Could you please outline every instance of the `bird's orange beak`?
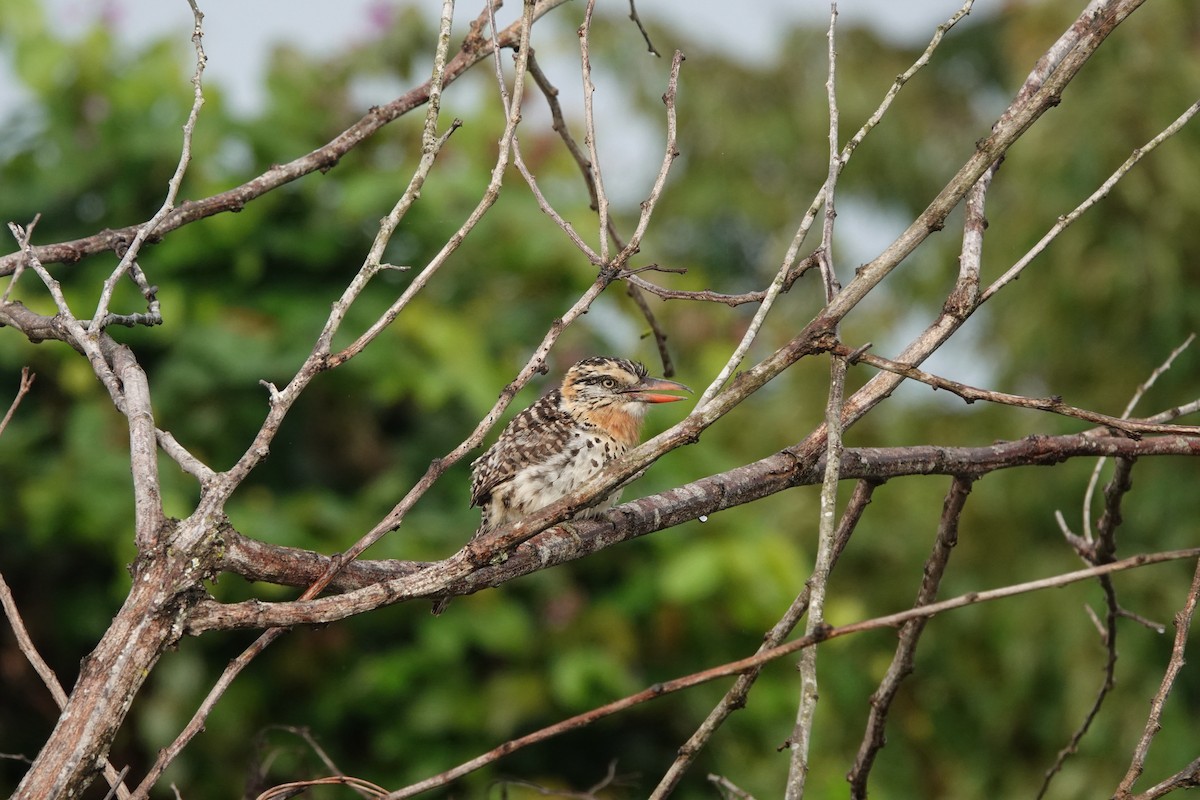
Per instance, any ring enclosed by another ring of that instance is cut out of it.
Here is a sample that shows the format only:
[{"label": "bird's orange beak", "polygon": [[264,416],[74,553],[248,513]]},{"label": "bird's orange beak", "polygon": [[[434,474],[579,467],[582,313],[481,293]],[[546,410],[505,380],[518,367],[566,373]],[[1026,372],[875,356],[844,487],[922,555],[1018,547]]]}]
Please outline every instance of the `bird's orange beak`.
[{"label": "bird's orange beak", "polygon": [[624,390],[621,394],[629,395],[634,401],[649,403],[667,403],[687,399],[676,395],[659,393],[664,391],[689,392],[693,391],[684,384],[659,378],[647,377],[631,388]]}]

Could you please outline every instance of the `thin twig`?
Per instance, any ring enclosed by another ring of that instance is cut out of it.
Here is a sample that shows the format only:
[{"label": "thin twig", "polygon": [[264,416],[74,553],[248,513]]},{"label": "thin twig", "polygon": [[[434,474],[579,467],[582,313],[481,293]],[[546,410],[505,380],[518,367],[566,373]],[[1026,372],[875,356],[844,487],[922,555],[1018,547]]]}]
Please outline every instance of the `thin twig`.
[{"label": "thin twig", "polygon": [[[826,461],[821,492],[817,556],[808,584],[811,593],[805,631],[808,636],[825,626],[824,613],[825,597],[836,546],[836,510],[842,451],[844,447],[841,425],[847,363],[843,357],[832,355],[830,361],[830,385],[825,409],[826,443]],[[828,69],[826,85],[829,120],[828,176],[825,185],[825,209],[819,259],[827,303],[831,301],[840,289],[833,265],[833,227],[836,214],[835,207],[836,184],[842,165],[839,157],[838,110],[836,95],[836,35],[837,3],[831,1],[827,40]],[[787,800],[800,800],[805,793],[816,708],[818,700],[817,648],[806,648],[801,654],[798,665],[801,686],[795,727],[789,739],[790,763],[785,789]]]},{"label": "thin twig", "polygon": [[[1103,681],[1087,714],[1066,745],[1057,755],[1055,761],[1045,774],[1037,798],[1045,797],[1054,776],[1060,771],[1067,758],[1076,753],[1083,738],[1098,715],[1105,700],[1115,685],[1115,670],[1118,657],[1116,620],[1121,616],[1121,609],[1117,599],[1115,587],[1110,576],[1102,576],[1099,580],[1105,598],[1105,616],[1102,624],[1088,606],[1088,613],[1098,625],[1106,652]],[[1118,458],[1113,477],[1105,488],[1105,510],[1098,527],[1098,536],[1095,542],[1079,542],[1076,548],[1089,564],[1108,563],[1116,557],[1116,533],[1121,521],[1120,505],[1124,496],[1132,487],[1131,474],[1133,459]]]},{"label": "thin twig", "polygon": [[[816,262],[800,258],[800,250],[823,202],[826,188],[823,184],[804,214],[774,279],[765,292],[760,306],[739,343],[719,373],[702,394],[696,404],[696,409],[702,409],[712,401],[737,370],[756,339],[766,317],[780,294],[790,288],[801,272]],[[939,26],[925,51],[908,70],[897,78],[877,108],[860,129],[847,143],[838,157],[839,169],[843,169],[857,147],[871,130],[880,122],[895,97],[916,72],[926,65],[947,31],[969,12],[974,0],[967,0],[963,7],[945,23]]]},{"label": "thin twig", "polygon": [[[23,259],[18,261],[13,269],[10,279],[3,293],[0,297],[0,303],[7,304],[16,285],[28,262]],[[22,253],[32,238],[33,233],[41,218],[41,213],[37,212],[24,230],[23,235],[24,244],[21,237],[18,237],[18,242],[21,246]],[[10,231],[13,228],[10,223]]]},{"label": "thin twig", "polygon": [[[114,317],[108,312],[117,281],[133,269],[143,244],[154,233],[158,226],[175,208],[175,202],[192,156],[192,139],[200,111],[205,102],[202,79],[207,60],[203,45],[203,15],[195,0],[188,0],[193,14],[193,32],[191,37],[195,52],[195,68],[191,81],[193,85],[193,102],[183,129],[183,138],[180,155],[175,171],[169,181],[166,196],[160,208],[149,221],[140,226],[120,257],[118,265],[104,282],[94,315],[88,325],[88,334],[93,337],[114,320],[136,319],[140,317]],[[145,324],[161,324],[161,315],[157,314],[157,303],[143,275],[140,281],[135,278],[149,304]],[[139,266],[136,273],[142,274]]]},{"label": "thin twig", "polygon": [[278,785],[258,795],[257,800],[287,800],[303,793],[306,789],[316,786],[341,785],[348,786],[352,788],[364,797],[381,798],[387,794],[386,789],[363,779],[346,776],[335,776],[299,781]]},{"label": "thin twig", "polygon": [[828,640],[871,630],[897,627],[913,619],[931,617],[950,610],[1051,588],[1057,588],[1104,575],[1155,564],[1200,557],[1200,548],[1143,554],[1107,564],[994,589],[967,593],[939,602],[837,627],[826,626],[787,644],[761,651],[749,657],[654,685],[640,692],[572,717],[510,741],[453,768],[388,794],[385,800],[402,800],[448,784],[457,779],[516,751],[654,699],[715,680],[743,673]]},{"label": "thin twig", "polygon": [[[1118,457],[1115,471],[1105,489],[1105,509],[1097,527],[1096,539],[1092,537],[1090,514],[1092,496],[1105,460],[1102,456],[1093,468],[1085,494],[1083,513],[1084,536],[1078,536],[1069,531],[1061,512],[1056,511],[1056,517],[1069,543],[1090,564],[1106,563],[1114,558],[1116,550],[1115,533],[1121,521],[1120,504],[1123,497],[1131,488],[1132,459]],[[1106,651],[1104,678],[1091,707],[1080,725],[1045,774],[1037,796],[1038,800],[1046,795],[1051,781],[1064,765],[1067,758],[1074,754],[1115,684],[1115,668],[1118,656],[1116,619],[1122,616],[1130,616],[1144,623],[1140,618],[1125,611],[1119,605],[1111,578],[1105,577],[1099,579],[1105,599],[1105,618],[1101,624],[1089,606],[1087,611],[1099,628]],[[1196,337],[1192,334],[1168,356],[1135,391],[1122,413],[1122,419],[1127,418],[1140,400],[1179,355]]]},{"label": "thin twig", "polygon": [[[1161,718],[1166,701],[1184,663],[1184,654],[1192,620],[1200,597],[1200,561],[1198,561],[1186,601],[1175,617],[1176,634],[1172,648],[1172,653],[1159,688],[1151,702],[1151,708],[1145,727],[1133,754],[1129,768],[1117,788],[1114,797],[1119,800],[1130,797],[1133,785],[1141,775],[1151,742],[1161,728]],[[1200,771],[1200,758],[1184,770],[1168,781],[1180,787],[1197,785],[1197,776]],[[1151,790],[1141,796],[1150,797],[1160,797]]]},{"label": "thin twig", "polygon": [[[609,232],[621,248],[614,265],[619,276],[623,273],[630,259],[639,251],[653,213],[662,195],[670,169],[679,154],[677,145],[678,129],[676,104],[680,71],[684,56],[681,51],[675,50],[672,59],[667,88],[662,97],[666,112],[666,139],[663,159],[649,194],[640,205],[640,215],[634,231],[626,243],[621,246],[614,229]],[[673,376],[674,369],[666,342],[666,335],[660,327],[655,316],[636,285],[629,283],[627,287],[627,293],[641,311],[651,328],[659,353],[665,377]]]},{"label": "thin twig", "polygon": [[[350,308],[376,275],[390,267],[382,262],[383,253],[403,218],[416,201],[437,157],[448,140],[462,123],[455,119],[442,135],[429,139],[423,147],[422,157],[407,188],[388,215],[384,217],[363,265],[334,306],[308,363],[327,369],[336,367],[357,355],[393,322],[416,294],[424,288],[432,277],[445,263],[455,248],[448,244],[419,272],[398,299],[370,326],[349,345],[337,353],[331,353],[332,341]],[[473,227],[487,209],[478,207],[460,230],[461,234]],[[430,110],[434,114],[439,106],[431,99]],[[299,392],[306,382],[293,389],[290,384],[287,390]],[[431,98],[437,95],[431,89]]]},{"label": "thin twig", "polygon": [[[867,780],[877,754],[885,746],[885,730],[888,714],[901,684],[913,671],[915,651],[928,618],[915,618],[905,623],[900,630],[897,648],[884,678],[870,699],[871,708],[866,729],[853,765],[847,777],[850,784],[850,797],[859,800],[867,798]],[[925,563],[922,583],[913,607],[920,607],[935,602],[941,581],[952,552],[957,543],[961,515],[971,489],[972,479],[955,476],[948,491],[933,548]]]},{"label": "thin twig", "polygon": [[629,18],[636,24],[647,46],[649,53],[657,57],[661,57],[661,53],[654,46],[647,31],[642,22],[636,10],[635,0],[629,0],[630,8]]},{"label": "thin twig", "polygon": [[573,791],[546,787],[530,781],[507,779],[503,779],[495,782],[502,787],[502,797],[507,797],[506,789],[513,786],[528,789],[537,794],[548,797],[565,798],[569,800],[600,800],[600,792],[612,785],[619,785],[623,782],[616,772],[617,763],[615,759],[610,761],[607,767],[605,776],[584,791]]},{"label": "thin twig", "polygon": [[[589,194],[591,210],[596,211],[598,207],[595,184],[591,170],[591,163],[586,152],[581,148],[570,132],[558,98],[560,92],[551,82],[540,66],[535,53],[531,51],[529,59],[529,72],[542,92],[547,102],[552,117],[552,130],[558,133],[581,172]],[[596,266],[601,266],[603,261],[598,254],[592,254],[591,258]],[[574,229],[560,223],[568,233],[572,233]]]},{"label": "thin twig", "polygon": [[[1166,358],[1134,392],[1121,414],[1122,419],[1129,417],[1146,392],[1154,385],[1160,376],[1170,369],[1176,358],[1191,345],[1197,336],[1193,332],[1179,345]],[[1092,543],[1091,507],[1095,489],[1098,484],[1101,471],[1106,459],[1100,458],[1094,466],[1085,492],[1082,509],[1083,529],[1083,537],[1088,543]]]},{"label": "thin twig", "polygon": [[1003,405],[1039,410],[1079,419],[1134,435],[1151,433],[1191,436],[1200,435],[1200,426],[1181,426],[1128,418],[1124,416],[1116,417],[1067,405],[1058,397],[1034,398],[977,388],[941,377],[924,371],[912,365],[889,359],[843,345],[836,345],[832,351],[848,358],[857,353],[851,362],[864,363],[884,371],[923,383],[934,388],[949,391],[970,404],[980,400]]},{"label": "thin twig", "polygon": [[1200,111],[1200,100],[1185,110],[1179,117],[1143,146],[1135,149],[1122,165],[1086,199],[1072,211],[1058,218],[1057,222],[1036,244],[999,278],[982,293],[981,302],[989,299],[1010,282],[1018,278],[1024,269],[1063,231],[1100,200],[1106,197],[1119,180],[1126,174],[1144,157],[1177,132]]},{"label": "thin twig", "polygon": [[835,202],[837,181],[843,165],[839,152],[839,111],[836,93],[836,30],[837,2],[830,2],[830,20],[827,33],[827,56],[828,64],[826,88],[828,111],[828,170],[825,185],[825,202],[819,263],[824,285],[826,303],[830,302],[840,289],[833,260],[833,237],[836,214]]},{"label": "thin twig", "polygon": [[115,796],[120,797],[123,789],[128,796],[128,792],[124,786],[124,780],[129,771],[129,765],[127,764],[120,770],[105,796],[102,800],[110,800]]},{"label": "thin twig", "polygon": [[[672,793],[699,753],[732,712],[745,706],[747,695],[760,674],[760,668],[752,668],[743,673],[699,727],[679,750],[677,757],[650,796],[650,800],[663,800]],[[830,566],[832,570],[871,499],[877,483],[862,479],[857,484],[839,520]],[[758,651],[760,653],[780,645],[793,630],[808,609],[812,589],[807,583],[780,620],[768,631]]]},{"label": "thin twig", "polygon": [[[314,753],[331,775],[313,782],[304,781],[310,785],[321,785],[321,782],[343,782],[360,795],[369,798],[376,798],[386,793],[386,790],[356,778],[349,778],[336,764],[316,740],[308,728],[277,724],[261,729],[255,739],[256,751],[261,752],[266,746],[266,733],[276,730],[292,734],[302,739]],[[270,797],[284,788],[293,789],[298,785],[295,781],[264,790],[257,796],[263,798]],[[260,780],[266,777],[266,767],[260,767]],[[264,761],[260,757],[257,761]]]},{"label": "thin twig", "polygon": [[[676,50],[673,55],[668,81],[667,88],[662,97],[666,112],[666,138],[663,158],[649,194],[640,206],[641,211],[636,226],[627,243],[623,247],[614,265],[619,269],[624,269],[632,257],[639,251],[654,210],[663,192],[671,167],[680,154],[677,144],[678,138],[677,100],[680,70],[685,57],[682,51]],[[603,187],[598,184],[598,195]]]},{"label": "thin twig", "polygon": [[941,43],[946,33],[970,13],[975,0],[968,0],[945,22],[937,26],[927,47],[914,63],[903,73],[897,77],[876,109],[855,135],[848,141],[842,154],[842,162],[846,161],[871,130],[879,123],[899,92],[916,73],[929,63],[934,52]]},{"label": "thin twig", "polygon": [[[167,216],[156,228],[155,234],[160,237],[173,230],[219,213],[242,210],[246,204],[306,175],[334,167],[344,155],[370,138],[387,124],[419,107],[427,101],[431,87],[428,82],[384,105],[371,108],[364,116],[325,145],[287,163],[274,165],[263,173],[238,186],[207,198],[182,204]],[[75,263],[90,255],[111,250],[116,242],[127,240],[136,235],[139,226],[128,226],[120,229],[103,231],[80,239],[38,246],[36,252],[43,263]],[[459,78],[482,59],[490,56],[493,49],[492,40],[482,37],[474,27],[445,69],[445,86]],[[495,37],[503,48],[514,47],[519,39],[522,22],[516,21]],[[0,257],[0,276],[12,274],[27,258],[22,251]],[[532,12],[534,19],[539,19],[568,0],[539,0]]]},{"label": "thin twig", "polygon": [[37,256],[31,243],[33,224],[24,228],[10,221],[7,226],[26,257],[28,266],[39,276],[54,302],[58,313],[57,320],[68,334],[67,343],[83,353],[118,409],[124,413],[125,404],[120,382],[113,373],[102,351],[97,338],[90,336],[73,313],[62,290],[60,282],[46,269]]},{"label": "thin twig", "polygon": [[155,428],[155,433],[160,449],[177,463],[183,471],[195,477],[201,487],[207,487],[216,477],[217,473],[180,444],[170,432]]},{"label": "thin twig", "polygon": [[1186,767],[1158,784],[1136,795],[1132,796],[1132,800],[1156,800],[1178,789],[1200,788],[1200,758],[1197,758]]},{"label": "thin twig", "polygon": [[[1049,109],[1056,105],[1064,88],[1078,73],[1091,55],[1145,0],[1092,0],[1076,19],[1041,57],[1014,99],[993,126],[991,134],[978,142],[974,152],[920,216],[874,259],[858,268],[854,279],[823,312],[825,319],[841,319],[890,274],[932,231],[940,229],[949,213],[1019,137]],[[964,309],[948,304],[938,318],[909,344],[896,359],[902,363],[919,364],[956,332],[974,309]],[[894,391],[902,378],[892,375],[877,375],[847,400],[847,424],[857,420]],[[792,356],[792,347],[789,343],[778,352],[780,356]],[[818,430],[813,442],[821,437]]]},{"label": "thin twig", "polygon": [[1125,608],[1118,608],[1119,616],[1130,620],[1160,635],[1166,633],[1166,626],[1162,624],[1142,616]]},{"label": "thin twig", "polygon": [[34,373],[30,372],[28,366],[22,368],[20,381],[17,392],[4,416],[0,421],[0,434],[1,436],[14,415],[22,400],[32,387],[35,377]]},{"label": "thin twig", "polygon": [[733,307],[748,303],[758,303],[763,301],[767,294],[765,290],[749,292],[738,294],[728,294],[716,292],[709,290],[672,290],[657,285],[631,273],[622,274],[622,279],[635,286],[664,300],[687,300],[719,303]]},{"label": "thin twig", "polygon": [[734,800],[755,800],[753,795],[737,786],[727,778],[723,776],[715,774],[708,774],[707,780],[716,787],[724,798],[731,798]]},{"label": "thin twig", "polygon": [[[593,211],[597,206],[595,186],[587,157],[570,134],[558,98],[558,90],[552,84],[536,60],[536,52],[530,52],[528,70],[547,101],[552,117],[552,129],[558,132],[584,176],[584,182],[589,192]],[[539,206],[567,235],[571,242],[597,267],[603,266],[603,259],[579,234],[571,223],[561,216],[545,196],[531,171],[525,163],[519,144],[519,138],[513,138],[513,162],[531,190]]]},{"label": "thin twig", "polygon": [[[676,51],[672,64],[667,90],[662,97],[667,110],[667,131],[666,154],[649,196],[641,205],[642,210],[638,226],[628,243],[623,242],[610,216],[608,220],[607,235],[621,253],[610,264],[598,252],[586,244],[571,224],[556,211],[545,197],[532,173],[525,164],[517,139],[513,143],[514,163],[530,188],[541,209],[555,222],[602,273],[616,271],[618,278],[627,280],[627,294],[639,309],[651,328],[663,367],[663,375],[670,378],[675,372],[666,342],[666,335],[636,284],[628,281],[629,272],[625,266],[638,249],[653,210],[663,190],[669,169],[677,155],[677,120],[675,103],[681,63],[684,59],[682,53]],[[558,100],[558,91],[551,83],[536,61],[535,55],[531,52],[529,70],[546,99],[551,110],[554,131],[558,132],[581,171],[594,209],[598,211],[601,188],[595,181],[599,170],[593,169],[592,162],[571,136]]]},{"label": "thin twig", "polygon": [[608,199],[604,186],[602,171],[599,163],[597,147],[593,96],[596,88],[592,80],[589,37],[595,4],[595,0],[588,0],[585,8],[584,19],[578,30],[582,71],[585,133],[584,144],[589,156],[588,160],[591,179],[595,188],[596,208],[599,220],[599,240],[598,254],[602,263],[607,264],[609,260],[609,243],[608,239],[609,221]]}]

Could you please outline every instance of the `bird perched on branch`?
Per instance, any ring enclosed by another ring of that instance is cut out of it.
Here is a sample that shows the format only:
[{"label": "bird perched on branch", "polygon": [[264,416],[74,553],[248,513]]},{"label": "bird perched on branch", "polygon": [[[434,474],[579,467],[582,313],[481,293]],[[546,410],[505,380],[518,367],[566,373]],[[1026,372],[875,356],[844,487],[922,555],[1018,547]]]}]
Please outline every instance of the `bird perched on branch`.
[{"label": "bird perched on branch", "polygon": [[[472,464],[471,505],[481,508],[481,522],[475,537],[515,522],[570,494],[609,463],[638,443],[644,414],[649,404],[675,402],[686,398],[663,392],[692,391],[681,383],[649,376],[645,367],[637,362],[609,357],[593,357],[578,362],[568,370],[560,386],[514,417],[494,445]],[[598,503],[579,513],[578,517],[594,516],[614,506],[622,492],[619,488]],[[435,605],[434,613],[441,613],[449,599],[443,599]]]}]

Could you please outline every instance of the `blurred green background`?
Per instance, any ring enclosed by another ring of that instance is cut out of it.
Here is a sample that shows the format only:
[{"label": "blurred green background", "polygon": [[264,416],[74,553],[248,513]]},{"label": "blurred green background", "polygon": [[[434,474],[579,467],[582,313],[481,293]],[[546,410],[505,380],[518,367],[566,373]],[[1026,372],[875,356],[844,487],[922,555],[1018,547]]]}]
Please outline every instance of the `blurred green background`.
[{"label": "blurred green background", "polygon": [[[285,636],[241,676],[168,775],[188,800],[238,796],[255,766],[268,763],[271,783],[327,772],[305,745],[270,725],[307,726],[343,771],[396,789],[521,734],[659,681],[750,654],[805,581],[816,541],[816,489],[798,489],[456,602],[438,619],[420,602]],[[512,172],[495,207],[416,302],[361,356],[311,385],[260,467],[227,508],[239,531],[272,542],[331,552],[347,547],[389,510],[427,465],[460,442],[593,273]],[[284,383],[299,364],[417,162],[422,112],[392,123],[326,174],[313,174],[246,206],[173,232],[140,259],[163,304],[163,327],[111,332],[133,347],[149,375],[158,423],[214,468],[228,468],[248,443],[267,407],[260,379]],[[1192,125],[1160,148],[966,327],[929,367],[950,377],[1118,414],[1136,387],[1196,327],[1200,296],[1200,130]],[[1087,584],[948,614],[933,621],[893,712],[871,787],[879,798],[1029,797],[1088,709],[1101,682],[1104,650],[1083,606],[1101,607],[1100,588]],[[658,49],[687,53],[679,88],[679,158],[636,265],[686,266],[688,274],[647,276],[672,287],[744,292],[765,286],[826,171],[825,30],[795,28],[775,59],[741,59],[688,39],[682,28],[650,25]],[[150,218],[176,164],[193,63],[186,32],[131,49],[102,24],[68,36],[31,0],[0,0],[0,49],[30,97],[0,123],[0,220],[25,223],[41,212],[35,242],[50,243]],[[132,509],[125,425],[81,358],[60,343],[33,345],[0,329],[0,405],[7,406],[25,364],[38,380],[0,442],[0,567],[42,652],[67,686],[127,592]],[[1048,116],[1011,151],[989,196],[984,280],[993,279],[1200,94],[1200,12],[1190,0],[1158,0],[1117,31]],[[839,187],[837,265],[844,281],[922,209],[962,162],[1081,3],[1011,3],[954,31],[850,162]],[[432,16],[408,9],[374,39],[322,56],[284,45],[271,52],[264,103],[251,114],[233,112],[222,84],[210,80],[182,198],[205,198],[322,145],[362,115],[361,87],[385,80],[408,88],[424,79],[435,30]],[[580,791],[600,780],[613,760],[620,779],[603,797],[644,797],[722,692],[724,683],[665,698],[510,757],[431,797],[533,797],[509,778]],[[975,485],[942,596],[1012,583],[1078,567],[1052,516],[1061,509],[1076,531],[1091,462],[990,475]],[[833,578],[826,617],[837,625],[910,605],[950,480],[912,478],[882,486]],[[502,124],[487,63],[447,90],[444,115],[463,119],[385,258],[420,267],[462,222],[485,187]],[[820,418],[828,369],[818,362],[800,364],[708,431],[699,444],[664,457],[625,497],[647,494],[754,460],[800,440]],[[1122,619],[1117,689],[1049,796],[1080,799],[1109,793],[1124,772],[1170,650],[1170,638]],[[715,797],[704,776],[717,772],[761,798],[780,795],[799,685],[791,659],[774,665],[698,760],[677,797]],[[830,642],[819,655],[821,685],[810,797],[841,797],[874,690],[896,642],[884,632]],[[960,401],[906,386],[849,433],[848,445],[975,444],[1082,428],[1069,420]],[[180,729],[227,661],[253,638],[244,632],[187,639],[163,658],[136,702],[111,759],[137,777]],[[668,59],[653,58],[619,2],[598,20],[591,40],[599,87],[622,116],[601,120],[606,141],[659,156]],[[891,356],[936,314],[956,274],[956,216],[844,323],[844,338]],[[1160,460],[1136,465],[1119,554],[1196,545],[1200,504],[1196,463]],[[683,381],[701,389],[729,355],[754,309],[652,301]],[[466,463],[457,465],[369,557],[432,559],[451,555],[474,531]],[[838,88],[844,141],[921,50],[849,25],[839,31]],[[660,370],[644,321],[616,284],[554,350],[551,377],[525,390],[512,408],[531,402],[574,359],[602,352],[640,358]],[[0,752],[34,756],[57,716],[51,699],[0,625]],[[544,99],[530,92],[521,141],[525,157],[555,206],[592,240],[595,226],[577,170],[548,124]],[[1196,758],[1200,676],[1184,670],[1148,760],[1149,781]],[[1182,603],[1193,567],[1181,562],[1115,578],[1123,606],[1165,624]],[[571,57],[583,7],[570,3],[537,25],[533,43],[560,87],[579,82]],[[819,307],[820,286],[809,275],[782,298],[751,356],[762,356],[792,336]],[[115,256],[53,267],[79,316],[88,316]],[[1187,351],[1138,408],[1147,413],[1194,399],[1200,351]],[[344,331],[359,332],[406,286],[412,273],[384,273],[353,309]],[[193,480],[162,459],[167,512],[188,515],[198,494]],[[221,600],[291,598],[296,592],[225,577],[211,590]],[[626,236],[652,178],[652,165],[615,208]],[[13,296],[46,313],[53,309],[33,274],[24,275]],[[16,785],[23,763],[0,759],[0,791]],[[652,413],[653,431],[679,419],[677,407]],[[119,310],[138,311],[136,293],[122,290]]]}]

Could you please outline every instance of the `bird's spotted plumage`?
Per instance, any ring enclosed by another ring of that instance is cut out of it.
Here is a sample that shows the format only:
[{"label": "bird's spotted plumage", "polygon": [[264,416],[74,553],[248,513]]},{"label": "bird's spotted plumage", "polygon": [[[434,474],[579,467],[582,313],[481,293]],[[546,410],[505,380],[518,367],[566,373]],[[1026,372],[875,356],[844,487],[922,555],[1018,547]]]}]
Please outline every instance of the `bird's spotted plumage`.
[{"label": "bird's spotted plumage", "polygon": [[[515,522],[573,492],[610,462],[638,443],[646,405],[683,399],[660,392],[686,390],[681,384],[650,377],[642,364],[622,359],[599,357],[582,360],[569,369],[560,386],[517,415],[507,426],[493,446],[472,464],[472,505],[480,507],[482,518],[477,535]],[[585,511],[582,515],[593,515],[613,506],[619,497],[619,490]]]},{"label": "bird's spotted plumage", "polygon": [[[646,404],[671,402],[685,399],[663,391],[691,391],[681,384],[648,376],[645,366],[633,361],[600,356],[578,362],[568,370],[560,386],[517,415],[506,427],[494,445],[472,464],[471,505],[481,508],[481,522],[475,537],[513,523],[565,497],[638,442]],[[576,516],[591,516],[610,508],[620,497],[619,489]],[[434,604],[433,613],[441,614],[449,600],[443,597]]]}]

